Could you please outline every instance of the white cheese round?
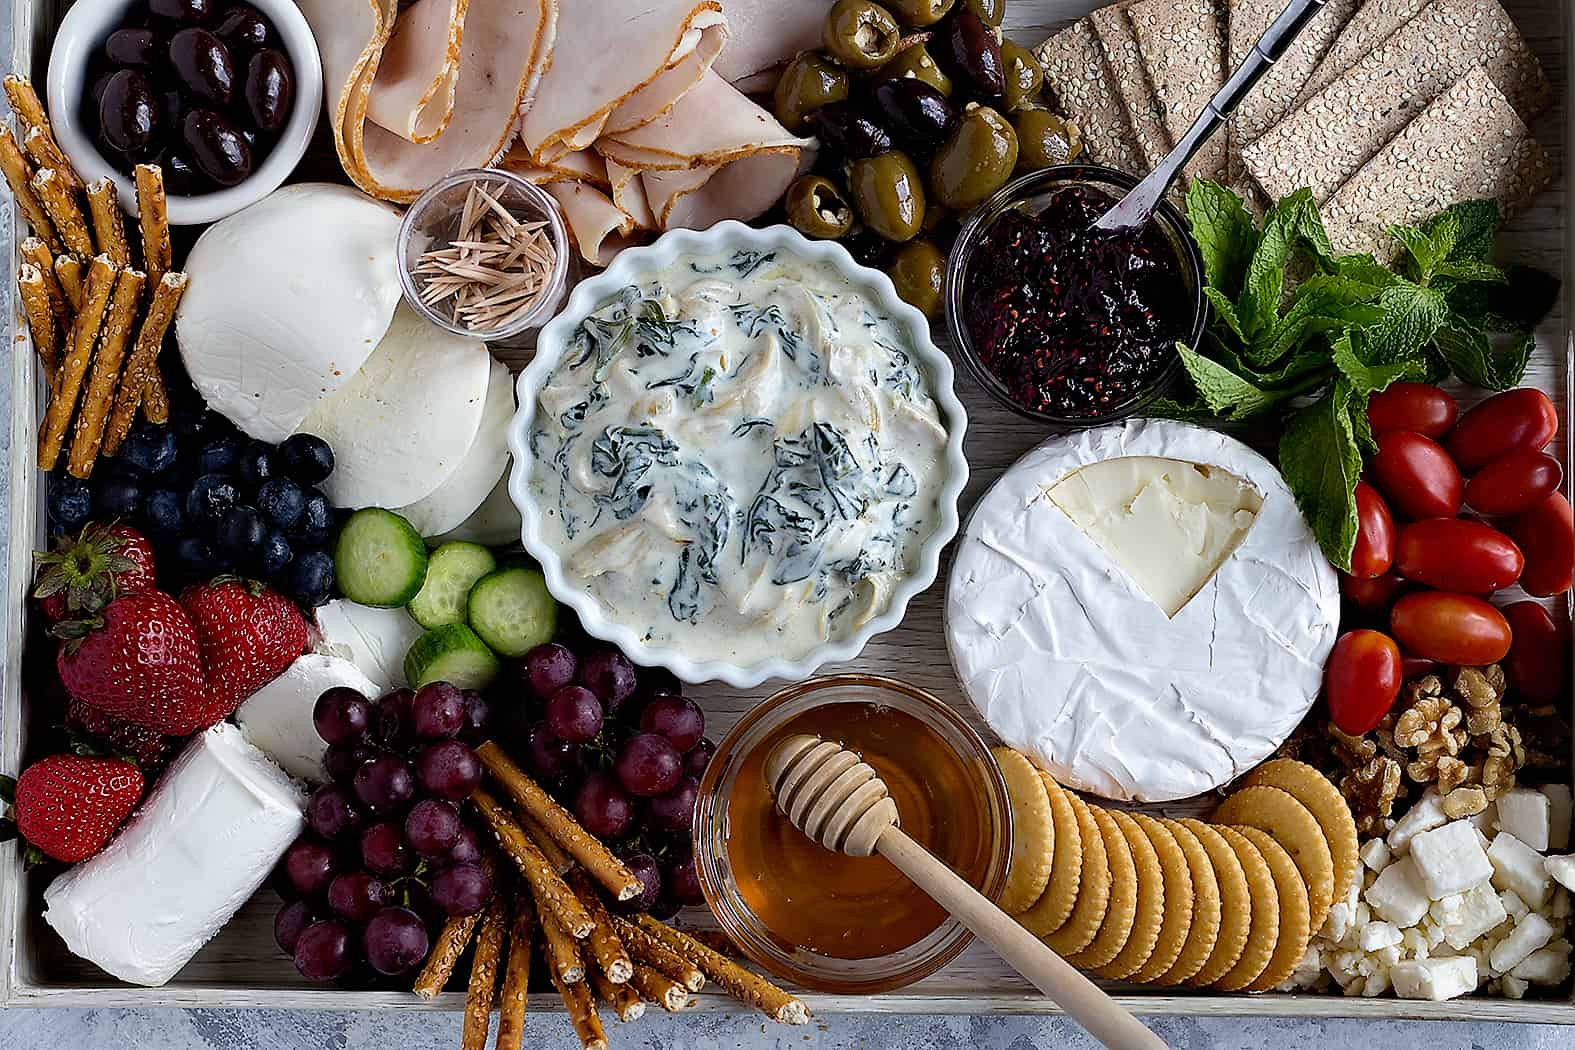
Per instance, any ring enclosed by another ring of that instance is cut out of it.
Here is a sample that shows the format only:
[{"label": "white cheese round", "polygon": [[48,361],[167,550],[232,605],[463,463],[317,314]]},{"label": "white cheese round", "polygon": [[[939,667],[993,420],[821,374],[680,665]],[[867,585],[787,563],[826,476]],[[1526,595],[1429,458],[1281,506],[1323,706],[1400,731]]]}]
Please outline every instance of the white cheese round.
[{"label": "white cheese round", "polygon": [[[978,503],[954,557],[946,602],[947,640],[953,663],[969,699],[1006,743],[1029,754],[1063,784],[1107,798],[1156,802],[1193,796],[1222,785],[1265,759],[1301,721],[1318,695],[1323,668],[1338,631],[1339,583],[1274,465],[1235,439],[1213,431],[1168,421],[1133,420],[1051,439],[1023,457],[998,480]],[[1094,464],[1127,457],[1143,458],[1092,469]]]}]

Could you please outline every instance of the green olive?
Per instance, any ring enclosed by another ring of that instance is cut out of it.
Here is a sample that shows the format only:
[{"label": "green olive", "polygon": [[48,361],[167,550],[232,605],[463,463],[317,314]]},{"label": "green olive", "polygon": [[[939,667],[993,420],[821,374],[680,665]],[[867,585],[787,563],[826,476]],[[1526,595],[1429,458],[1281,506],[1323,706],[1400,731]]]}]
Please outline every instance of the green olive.
[{"label": "green olive", "polygon": [[901,30],[892,14],[882,6],[869,0],[837,0],[828,14],[822,30],[823,47],[839,62],[852,69],[867,70],[879,67],[895,56],[901,40]]},{"label": "green olive", "polygon": [[1004,184],[1011,175],[1017,160],[1018,150],[1017,137],[1011,125],[995,109],[970,103],[964,110],[951,134],[931,160],[929,190],[946,206],[958,209],[970,208],[986,199]]},{"label": "green olive", "polygon": [[946,267],[945,257],[932,241],[917,239],[906,244],[899,250],[886,268],[899,296],[906,302],[920,310],[927,318],[934,319],[940,316]]},{"label": "green olive", "polygon": [[910,77],[928,84],[946,96],[950,96],[953,90],[953,82],[931,56],[922,41],[912,45],[902,51],[891,61],[881,68],[880,76],[887,79]]},{"label": "green olive", "polygon": [[925,236],[933,236],[944,226],[955,218],[954,212],[935,201],[927,200],[924,219],[921,225],[920,233]]},{"label": "green olive", "polygon": [[1002,62],[1005,76],[1004,100],[1007,110],[1016,110],[1034,101],[1039,95],[1043,86],[1044,74],[1042,66],[1029,50],[1009,39],[1003,39],[1001,43]]},{"label": "green olive", "polygon": [[820,239],[834,239],[846,234],[853,224],[853,212],[842,192],[830,179],[816,175],[805,175],[796,179],[787,190],[784,203],[786,215],[792,226],[808,237]]},{"label": "green olive", "polygon": [[773,111],[778,120],[794,134],[803,133],[808,114],[827,104],[845,100],[849,94],[849,77],[846,71],[818,52],[802,51],[791,61],[780,76],[773,93]]},{"label": "green olive", "polygon": [[1082,142],[1079,129],[1047,109],[1027,108],[1014,113],[1013,122],[1019,144],[1016,173],[1020,174],[1073,161],[1081,154]]},{"label": "green olive", "polygon": [[937,22],[949,12],[955,0],[886,0],[886,4],[905,25],[916,27],[926,27]]},{"label": "green olive", "polygon": [[873,157],[856,160],[850,165],[848,183],[855,207],[864,225],[888,241],[903,242],[914,237],[922,224],[925,212],[925,193],[919,170],[907,155],[899,151],[891,151]]},{"label": "green olive", "polygon": [[998,27],[1002,24],[1005,8],[1005,0],[963,0],[962,7],[972,10],[980,19],[989,25]]}]

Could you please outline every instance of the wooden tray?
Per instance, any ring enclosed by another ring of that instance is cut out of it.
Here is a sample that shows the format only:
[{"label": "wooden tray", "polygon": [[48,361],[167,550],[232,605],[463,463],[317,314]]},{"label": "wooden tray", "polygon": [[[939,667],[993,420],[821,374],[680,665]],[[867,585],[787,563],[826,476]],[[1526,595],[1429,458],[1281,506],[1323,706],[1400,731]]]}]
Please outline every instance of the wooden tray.
[{"label": "wooden tray", "polygon": [[[272,942],[272,920],[280,902],[265,888],[169,985],[152,990],[120,984],[71,954],[40,918],[43,879],[19,875],[15,845],[0,847],[0,1006],[141,1007],[261,1007],[303,1009],[453,1010],[462,1007],[462,993],[447,993],[428,1003],[402,992],[362,992],[325,988],[303,980]],[[19,314],[10,318],[12,403],[10,458],[11,497],[4,602],[4,677],[0,700],[0,770],[16,771],[26,750],[29,721],[42,726],[53,712],[30,711],[19,681],[33,550],[45,544],[43,496],[34,457],[41,383]],[[1575,1023],[1575,998],[1514,1001],[1483,996],[1438,1003],[1329,994],[1266,995],[1157,994],[1126,987],[1120,1000],[1139,1013],[1485,1020]],[[812,1012],[1049,1014],[1060,1011],[977,943],[943,971],[896,994],[869,997],[805,994]],[[1508,227],[1502,243],[1506,257],[1564,275],[1564,304],[1538,329],[1538,349],[1525,381],[1551,393],[1565,422],[1561,447],[1566,464],[1572,460],[1570,414],[1571,295],[1565,178],[1561,178]],[[850,668],[898,675],[958,705],[981,730],[947,662],[942,626],[942,581],[913,603],[901,627],[874,640]],[[962,501],[965,512],[1002,470],[1045,437],[1044,430],[1001,409],[962,371],[956,384],[969,414],[968,454],[973,476]],[[1566,4],[1560,0],[1504,0],[1541,60],[1562,101],[1532,129],[1561,167],[1569,117]],[[10,69],[27,70],[42,84],[52,35],[66,0],[8,0],[14,35]],[[1015,39],[1030,46],[1095,5],[1094,0],[1009,0],[1007,27]],[[773,690],[771,684],[745,692],[709,685],[692,690],[708,714],[708,734],[717,739],[742,713]],[[697,996],[699,1010],[740,1010],[731,999],[708,993]],[[0,257],[0,282],[14,288],[14,252]],[[557,995],[537,995],[530,1010],[562,1010]]]}]

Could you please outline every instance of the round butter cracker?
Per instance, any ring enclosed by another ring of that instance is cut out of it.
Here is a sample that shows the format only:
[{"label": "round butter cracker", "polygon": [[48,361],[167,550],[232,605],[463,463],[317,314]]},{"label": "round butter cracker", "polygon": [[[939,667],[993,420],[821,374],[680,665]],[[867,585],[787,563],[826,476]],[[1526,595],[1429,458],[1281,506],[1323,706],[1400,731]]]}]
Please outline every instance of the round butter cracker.
[{"label": "round butter cracker", "polygon": [[1272,835],[1257,828],[1239,825],[1234,829],[1248,839],[1259,851],[1269,866],[1278,896],[1279,910],[1279,931],[1273,953],[1262,973],[1244,987],[1246,992],[1261,992],[1276,987],[1287,979],[1304,956],[1311,933],[1308,896],[1305,885],[1291,856]]},{"label": "round butter cracker", "polygon": [[1169,970],[1179,956],[1189,936],[1194,919],[1194,881],[1189,860],[1172,829],[1157,819],[1146,814],[1134,813],[1132,817],[1147,837],[1156,855],[1163,879],[1161,898],[1161,921],[1151,953],[1143,964],[1124,978],[1136,983],[1148,983]]},{"label": "round butter cracker", "polygon": [[[1191,920],[1183,941],[1169,968],[1153,977],[1151,982],[1164,986],[1178,984],[1198,973],[1208,960],[1219,937],[1222,919],[1220,882],[1209,853],[1193,831],[1178,821],[1163,818],[1160,822],[1171,833],[1186,862],[1193,893],[1193,907]],[[1221,848],[1229,853],[1229,848],[1221,840]]]},{"label": "round butter cracker", "polygon": [[1076,904],[1065,923],[1041,939],[1062,957],[1068,957],[1088,947],[1098,934],[1109,907],[1111,892],[1111,875],[1104,828],[1095,818],[1091,807],[1071,791],[1064,791],[1075,812],[1082,842],[1083,853]]},{"label": "round butter cracker", "polygon": [[1244,873],[1250,900],[1250,925],[1239,958],[1223,975],[1209,984],[1220,991],[1237,991],[1244,988],[1260,976],[1270,963],[1279,939],[1280,909],[1278,890],[1269,864],[1254,843],[1234,828],[1217,826],[1213,829],[1224,837],[1234,852]]},{"label": "round butter cracker", "polygon": [[1069,963],[1086,970],[1096,970],[1111,963],[1123,949],[1133,930],[1138,904],[1137,870],[1131,846],[1121,826],[1110,813],[1096,806],[1089,806],[1090,811],[1098,825],[1100,837],[1103,841],[1110,873],[1110,887],[1108,907],[1095,937],[1082,951],[1067,957]]},{"label": "round butter cracker", "polygon": [[1026,910],[1039,899],[1049,882],[1054,856],[1054,829],[1047,790],[1037,770],[1025,755],[1008,748],[997,747],[992,750],[1007,785],[1013,829],[1013,844],[1006,882],[996,902],[1006,914],[1015,915]]},{"label": "round butter cracker", "polygon": [[1334,865],[1329,842],[1311,811],[1288,792],[1276,787],[1254,786],[1244,788],[1228,797],[1215,811],[1212,819],[1217,823],[1255,827],[1267,832],[1291,857],[1306,888],[1313,928],[1321,928],[1334,898]]},{"label": "round butter cracker", "polygon": [[[1245,870],[1230,842],[1213,827],[1188,817],[1175,822],[1184,830],[1191,832],[1205,851],[1219,891],[1220,907],[1218,934],[1203,963],[1193,974],[1175,978],[1193,987],[1206,987],[1222,977],[1239,961],[1250,934],[1252,911],[1252,898]],[[1174,971],[1160,980],[1166,984],[1182,967],[1185,951]]]},{"label": "round butter cracker", "polygon": [[1351,809],[1336,785],[1311,765],[1292,759],[1276,759],[1256,768],[1243,780],[1246,786],[1272,786],[1288,792],[1310,811],[1324,833],[1331,853],[1334,868],[1333,901],[1345,900],[1360,867],[1358,837]]},{"label": "round butter cracker", "polygon": [[1083,864],[1083,841],[1078,814],[1069,794],[1048,774],[1041,771],[1040,775],[1047,792],[1053,825],[1054,853],[1049,881],[1039,899],[1016,919],[1035,936],[1043,937],[1067,922],[1077,902]]}]

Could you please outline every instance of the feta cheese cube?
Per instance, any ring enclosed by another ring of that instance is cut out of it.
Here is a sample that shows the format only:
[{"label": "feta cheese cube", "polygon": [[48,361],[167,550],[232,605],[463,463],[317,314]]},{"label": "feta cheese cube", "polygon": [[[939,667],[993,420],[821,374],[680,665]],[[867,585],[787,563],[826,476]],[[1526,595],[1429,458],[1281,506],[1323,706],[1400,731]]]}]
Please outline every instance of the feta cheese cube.
[{"label": "feta cheese cube", "polygon": [[1499,895],[1500,902],[1506,913],[1513,921],[1518,921],[1532,910],[1519,895],[1512,890],[1504,890]]},{"label": "feta cheese cube", "polygon": [[1378,949],[1371,957],[1378,969],[1386,969],[1400,962],[1404,954],[1403,948],[1398,944],[1392,944]]},{"label": "feta cheese cube", "polygon": [[1359,858],[1366,867],[1375,872],[1380,872],[1389,864],[1392,858],[1392,853],[1387,843],[1382,838],[1373,838],[1364,843],[1359,850]]},{"label": "feta cheese cube", "polygon": [[1548,850],[1551,830],[1551,801],[1542,791],[1526,788],[1514,788],[1504,793],[1497,801],[1498,825],[1501,832],[1513,835],[1532,849],[1544,852]]},{"label": "feta cheese cube", "polygon": [[1568,920],[1572,913],[1571,892],[1562,885],[1556,888],[1549,906],[1548,912],[1551,917],[1557,920]]},{"label": "feta cheese cube", "polygon": [[1571,973],[1571,966],[1568,954],[1558,952],[1549,946],[1533,952],[1509,970],[1509,976],[1531,983],[1542,985],[1557,985],[1568,979]]},{"label": "feta cheese cube", "polygon": [[1516,923],[1509,935],[1495,945],[1490,952],[1489,961],[1494,970],[1507,972],[1534,952],[1548,944],[1557,933],[1547,919],[1535,912],[1531,912]]},{"label": "feta cheese cube", "polygon": [[1363,895],[1374,911],[1384,919],[1402,928],[1413,926],[1425,915],[1431,902],[1418,874],[1414,860],[1408,855],[1384,869]]},{"label": "feta cheese cube", "polygon": [[1474,991],[1478,982],[1478,972],[1475,960],[1468,956],[1443,959],[1413,960],[1400,963],[1391,969],[1389,976],[1397,996],[1403,998],[1439,1001],[1450,999]]},{"label": "feta cheese cube", "polygon": [[1430,950],[1425,935],[1419,927],[1413,927],[1402,931],[1402,947],[1407,951],[1420,958],[1427,958]]},{"label": "feta cheese cube", "polygon": [[1494,866],[1479,842],[1475,828],[1468,820],[1457,820],[1427,831],[1417,833],[1410,842],[1410,854],[1428,896],[1434,900],[1453,894],[1459,893],[1494,876]]},{"label": "feta cheese cube", "polygon": [[1545,873],[1566,889],[1575,891],[1575,855],[1545,857],[1543,864]]},{"label": "feta cheese cube", "polygon": [[1320,934],[1322,938],[1337,944],[1343,943],[1353,927],[1354,909],[1342,900],[1330,906],[1329,914]]},{"label": "feta cheese cube", "polygon": [[1497,812],[1495,803],[1490,803],[1485,810],[1468,818],[1478,831],[1488,838],[1497,830]]},{"label": "feta cheese cube", "polygon": [[1448,822],[1448,818],[1443,808],[1442,798],[1436,789],[1429,788],[1395,824],[1385,840],[1392,853],[1397,856],[1406,852],[1416,834],[1439,827]]},{"label": "feta cheese cube", "polygon": [[1549,849],[1562,850],[1569,848],[1572,822],[1572,813],[1575,813],[1575,803],[1572,803],[1572,790],[1570,785],[1562,784],[1547,784],[1540,789],[1550,802],[1550,814]]},{"label": "feta cheese cube", "polygon": [[1499,992],[1503,997],[1517,1000],[1523,998],[1528,988],[1527,982],[1512,975],[1505,975],[1498,983]]},{"label": "feta cheese cube", "polygon": [[1403,935],[1398,927],[1388,922],[1373,922],[1362,928],[1358,936],[1358,946],[1361,950],[1371,953],[1401,943]]},{"label": "feta cheese cube", "polygon": [[1433,902],[1429,909],[1428,918],[1423,920],[1424,925],[1431,923],[1443,926],[1458,922],[1462,912],[1464,901],[1464,893],[1457,893],[1448,895]]},{"label": "feta cheese cube", "polygon": [[1540,908],[1546,901],[1551,892],[1552,880],[1544,865],[1542,856],[1511,833],[1502,831],[1494,840],[1487,853],[1493,869],[1493,883],[1497,888],[1513,890],[1531,909]]},{"label": "feta cheese cube", "polygon": [[1292,991],[1312,988],[1318,984],[1323,974],[1322,956],[1317,946],[1309,946],[1302,959],[1298,962],[1291,975],[1282,986],[1282,990]]},{"label": "feta cheese cube", "polygon": [[1357,966],[1364,958],[1358,951],[1343,951],[1334,953],[1325,959],[1325,964],[1336,981],[1343,987],[1347,986],[1359,979],[1360,975],[1357,971]]},{"label": "feta cheese cube", "polygon": [[1488,882],[1479,884],[1460,896],[1460,905],[1452,921],[1444,926],[1444,939],[1453,949],[1462,950],[1480,937],[1503,923],[1507,917],[1507,912],[1498,896]]},{"label": "feta cheese cube", "polygon": [[1362,983],[1360,995],[1364,997],[1375,997],[1383,994],[1390,986],[1390,977],[1388,971],[1381,971],[1366,978]]}]

